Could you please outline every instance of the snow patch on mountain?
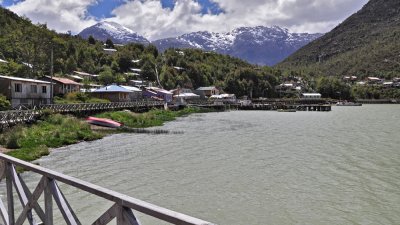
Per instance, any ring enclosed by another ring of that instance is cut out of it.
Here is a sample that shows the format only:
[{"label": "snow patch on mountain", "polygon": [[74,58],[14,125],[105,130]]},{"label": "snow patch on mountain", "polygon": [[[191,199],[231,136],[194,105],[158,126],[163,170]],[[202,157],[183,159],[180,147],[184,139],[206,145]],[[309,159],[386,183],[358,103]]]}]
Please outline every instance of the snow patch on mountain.
[{"label": "snow patch on mountain", "polygon": [[133,42],[138,43],[147,44],[151,43],[147,39],[142,36],[138,35],[137,33],[130,29],[117,23],[109,21],[105,21],[98,23],[91,27],[84,29],[79,35],[84,38],[88,38],[90,35],[99,40],[106,41],[109,37],[114,43],[123,44]]}]

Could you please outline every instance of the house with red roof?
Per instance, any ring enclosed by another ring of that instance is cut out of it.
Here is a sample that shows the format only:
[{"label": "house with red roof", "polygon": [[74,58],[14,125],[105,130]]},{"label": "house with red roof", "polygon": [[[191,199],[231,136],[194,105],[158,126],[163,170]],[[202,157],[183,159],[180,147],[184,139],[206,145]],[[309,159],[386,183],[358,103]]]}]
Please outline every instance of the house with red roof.
[{"label": "house with red roof", "polygon": [[76,82],[72,80],[67,78],[55,77],[51,78],[50,76],[46,76],[41,79],[42,80],[50,82],[53,82],[53,85],[54,95],[64,95],[68,93],[75,92],[79,92],[82,85],[82,84]]}]

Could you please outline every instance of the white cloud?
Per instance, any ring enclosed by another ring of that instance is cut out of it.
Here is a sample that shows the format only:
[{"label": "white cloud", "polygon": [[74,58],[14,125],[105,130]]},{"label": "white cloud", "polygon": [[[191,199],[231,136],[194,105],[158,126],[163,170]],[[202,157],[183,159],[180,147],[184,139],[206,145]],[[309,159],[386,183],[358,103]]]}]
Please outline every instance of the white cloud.
[{"label": "white cloud", "polygon": [[54,29],[59,32],[65,32],[70,31],[75,32],[79,32],[83,29],[96,23],[95,19],[89,16],[87,9],[90,5],[96,4],[98,2],[95,0],[26,0],[15,4],[9,7],[9,9],[21,16],[25,16],[32,20],[35,23],[46,23],[49,29]]},{"label": "white cloud", "polygon": [[[226,32],[241,26],[271,26],[276,25],[288,28],[292,31],[299,32],[326,32],[362,7],[369,0],[245,0],[209,0],[219,5],[223,12],[217,15],[201,13],[202,9],[197,0],[175,0],[175,7],[171,9],[162,7],[160,0],[124,0],[124,3],[112,11],[113,17],[106,19],[117,22],[128,27],[151,40],[180,35],[188,32],[203,31]],[[88,16],[88,7],[103,0],[25,0],[10,7],[10,9],[20,15],[25,15],[34,22],[47,23],[48,27],[61,32],[71,31],[76,33],[96,22],[95,18]]]},{"label": "white cloud", "polygon": [[350,15],[362,7],[369,0],[245,0],[212,0],[217,3],[224,12],[218,15],[202,14],[200,5],[195,0],[176,0],[176,6],[172,9],[163,9],[159,0],[131,0],[113,10],[114,18],[108,19],[122,24],[130,28],[152,40],[160,38],[174,36],[189,32],[208,30],[208,31],[225,32],[241,26],[259,26],[257,25],[269,26],[276,25],[288,28],[292,31],[299,32],[327,32]]}]

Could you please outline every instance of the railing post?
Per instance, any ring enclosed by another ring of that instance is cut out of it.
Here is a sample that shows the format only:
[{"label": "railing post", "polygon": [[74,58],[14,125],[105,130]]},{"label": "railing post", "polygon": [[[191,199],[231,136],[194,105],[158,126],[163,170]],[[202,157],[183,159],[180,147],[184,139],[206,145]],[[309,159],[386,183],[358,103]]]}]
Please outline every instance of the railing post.
[{"label": "railing post", "polygon": [[53,225],[53,202],[51,188],[50,183],[53,181],[49,178],[46,178],[45,183],[46,181],[45,187],[46,185],[44,192],[45,210],[45,219],[44,224],[47,225]]},{"label": "railing post", "polygon": [[14,205],[13,191],[12,164],[8,162],[6,164],[6,178],[7,196],[8,214],[9,221],[9,225],[13,225],[15,224]]}]

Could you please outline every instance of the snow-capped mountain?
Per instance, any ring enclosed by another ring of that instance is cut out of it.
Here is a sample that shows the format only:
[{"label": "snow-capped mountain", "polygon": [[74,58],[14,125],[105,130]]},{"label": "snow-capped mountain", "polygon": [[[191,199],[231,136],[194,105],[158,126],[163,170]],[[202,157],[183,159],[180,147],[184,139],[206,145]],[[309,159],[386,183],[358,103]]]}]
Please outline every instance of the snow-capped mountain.
[{"label": "snow-capped mountain", "polygon": [[[151,42],[161,51],[171,48],[198,48],[207,51],[214,51],[222,54],[226,54],[240,58],[254,64],[265,65],[274,65],[280,62],[299,49],[310,42],[322,36],[322,34],[291,33],[286,29],[276,26],[270,27],[258,26],[256,27],[242,27],[226,33],[217,33],[205,31],[185,34],[178,37],[162,39]],[[132,42],[146,44],[150,43],[147,39],[139,35],[130,29],[113,22],[101,22],[82,31],[79,35],[84,38],[88,38],[91,34],[96,39],[104,41],[109,38],[115,43],[124,44]]]},{"label": "snow-capped mountain", "polygon": [[123,44],[132,42],[137,43],[148,44],[150,43],[147,39],[142,36],[138,35],[137,33],[130,29],[119,24],[114,22],[105,21],[96,24],[81,31],[79,34],[81,37],[87,39],[91,34],[94,38],[98,40],[105,41],[109,38],[113,41],[113,43],[119,44]]},{"label": "snow-capped mountain", "polygon": [[161,50],[164,50],[172,47],[177,48],[199,48],[208,51],[214,51],[219,53],[226,54],[243,59],[251,63],[262,65],[274,65],[287,57],[305,45],[323,35],[321,34],[291,33],[287,30],[276,26],[272,27],[256,26],[258,27],[242,27],[226,33],[202,32],[196,32],[182,35],[176,38],[170,38],[158,40],[151,42]]}]

